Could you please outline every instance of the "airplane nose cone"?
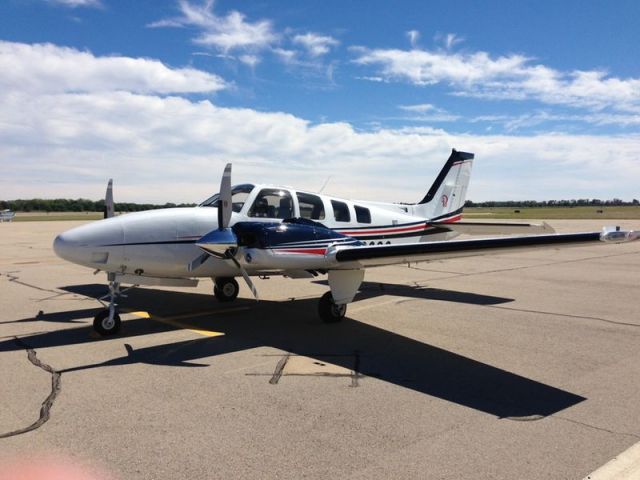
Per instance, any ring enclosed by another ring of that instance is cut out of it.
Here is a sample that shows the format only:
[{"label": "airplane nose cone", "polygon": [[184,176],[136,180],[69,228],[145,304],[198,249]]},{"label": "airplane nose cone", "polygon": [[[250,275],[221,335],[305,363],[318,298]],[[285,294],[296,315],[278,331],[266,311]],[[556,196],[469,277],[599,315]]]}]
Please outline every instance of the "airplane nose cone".
[{"label": "airplane nose cone", "polygon": [[69,236],[64,233],[57,235],[53,244],[53,248],[56,255],[63,259],[67,260],[71,260],[72,243],[67,237]]},{"label": "airplane nose cone", "polygon": [[114,218],[88,223],[63,232],[54,239],[53,249],[57,256],[70,262],[94,268],[98,264],[103,264],[108,256],[108,252],[115,251],[117,245],[123,243],[123,231],[120,219]]}]

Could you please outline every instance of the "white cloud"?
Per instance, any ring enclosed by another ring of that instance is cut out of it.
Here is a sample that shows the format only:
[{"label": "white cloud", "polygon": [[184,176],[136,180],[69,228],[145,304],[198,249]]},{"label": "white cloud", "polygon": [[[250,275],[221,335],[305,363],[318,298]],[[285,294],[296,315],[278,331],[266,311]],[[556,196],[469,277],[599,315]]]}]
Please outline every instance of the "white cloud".
[{"label": "white cloud", "polygon": [[6,93],[11,91],[47,93],[109,91],[122,90],[131,92],[164,94],[173,93],[197,93],[214,92],[225,88],[225,82],[218,76],[190,68],[171,69],[157,60],[126,57],[97,57],[90,53],[50,44],[26,44],[0,41],[0,96],[3,89]]},{"label": "white cloud", "polygon": [[[449,85],[455,95],[490,99],[535,100],[545,103],[600,110],[609,108],[621,111],[640,112],[640,78],[624,79],[610,76],[599,70],[563,72],[540,64],[534,64],[530,58],[516,54],[494,57],[481,51],[471,53],[442,51],[356,48],[351,50],[357,53],[356,64],[378,67],[376,74],[388,80],[405,81],[421,86],[443,83]],[[457,36],[447,36],[446,42],[448,49],[458,41]]]},{"label": "white cloud", "polygon": [[[272,50],[273,54],[288,68],[290,72],[304,79],[303,85],[307,88],[313,89],[322,88],[331,88],[335,86],[334,77],[337,61],[326,61],[324,57],[323,41],[308,40],[311,37],[301,36],[296,36],[293,38],[298,38],[297,44],[302,44],[307,43],[303,50],[276,47]],[[302,41],[300,37],[306,38]],[[325,53],[328,53],[328,46]]]},{"label": "white cloud", "polygon": [[329,36],[322,35],[315,33],[309,32],[303,35],[295,35],[292,39],[292,43],[302,45],[312,57],[318,57],[329,53],[332,47],[339,45],[339,41]]},{"label": "white cloud", "polygon": [[412,48],[416,48],[419,40],[420,38],[420,32],[416,30],[411,30],[406,32],[406,34],[409,40],[410,44]]},{"label": "white cloud", "polygon": [[397,107],[404,111],[414,114],[414,116],[404,119],[409,121],[430,122],[450,122],[459,120],[461,117],[458,115],[452,114],[443,109],[427,103],[428,104],[401,105]]},{"label": "white cloud", "polygon": [[406,111],[420,113],[432,112],[437,111],[442,111],[431,104],[416,104],[414,105],[400,105],[399,108]]},{"label": "white cloud", "polygon": [[254,67],[259,64],[261,60],[259,56],[249,54],[245,54],[238,57],[239,60],[243,63],[247,65],[252,68],[256,68]]},{"label": "white cloud", "polygon": [[445,46],[448,50],[452,49],[456,44],[460,43],[464,40],[463,39],[452,33],[448,33],[444,38],[444,42]]},{"label": "white cloud", "polygon": [[507,132],[512,132],[531,127],[551,122],[562,123],[569,126],[577,123],[597,125],[614,125],[620,127],[626,127],[640,125],[640,115],[623,113],[619,114],[605,113],[590,113],[581,115],[561,113],[555,113],[542,110],[518,115],[480,115],[466,119],[471,123],[492,123],[501,124]]},{"label": "white cloud", "polygon": [[319,188],[319,180],[336,171],[342,172],[328,187],[327,194],[394,201],[415,201],[424,194],[452,147],[477,153],[477,160],[470,195],[474,200],[521,198],[614,197],[630,198],[638,193],[635,179],[640,178],[640,139],[637,135],[608,137],[563,135],[509,136],[456,135],[428,128],[359,132],[347,123],[314,124],[285,113],[267,113],[246,109],[216,107],[208,101],[196,102],[174,97],[158,97],[119,92],[85,94],[15,95],[2,99],[0,111],[0,164],[3,170],[0,188],[3,198],[43,196],[101,196],[105,179],[115,175],[121,201],[198,201],[217,189],[219,173],[226,162],[234,162],[234,180],[281,183],[312,190]]},{"label": "white cloud", "polygon": [[101,0],[46,0],[47,3],[60,5],[73,8],[80,7],[103,7]]},{"label": "white cloud", "polygon": [[218,16],[213,12],[215,1],[209,0],[201,4],[193,3],[187,0],[179,0],[178,5],[181,15],[177,17],[158,21],[148,25],[152,27],[195,27],[200,31],[193,41],[197,44],[217,49],[225,53],[237,49],[242,50],[257,51],[271,47],[279,40],[279,36],[274,30],[272,24],[269,20],[261,20],[254,22],[247,21],[244,15],[237,11],[232,11],[225,16]]},{"label": "white cloud", "polygon": [[[96,88],[79,91],[63,88],[53,91],[48,85],[49,69],[33,68],[31,56],[14,56],[12,68],[29,72],[32,87],[25,91],[22,86],[6,79],[7,69],[0,69],[0,192],[0,198],[51,197],[102,197],[106,179],[114,176],[118,201],[180,202],[201,200],[216,190],[224,163],[234,162],[234,182],[267,182],[294,185],[302,189],[317,190],[327,176],[338,171],[325,193],[349,197],[396,201],[415,201],[423,197],[452,147],[477,153],[470,194],[473,200],[523,198],[541,199],[574,197],[627,198],[637,197],[637,180],[640,176],[640,135],[602,136],[551,134],[533,136],[463,135],[430,128],[357,130],[347,123],[312,123],[287,113],[261,112],[250,109],[217,107],[208,100],[196,101],[180,97],[155,95],[153,89],[141,93],[135,82],[132,91]],[[59,84],[72,85],[78,70],[72,64],[55,78]],[[147,64],[129,58],[129,74],[134,78],[146,75]],[[40,63],[57,62],[58,47],[48,46]]]},{"label": "white cloud", "polygon": [[[283,33],[277,31],[270,20],[264,19],[253,22],[247,20],[244,14],[234,10],[225,15],[219,15],[214,12],[215,0],[209,0],[199,3],[189,0],[178,0],[179,16],[160,20],[147,25],[151,27],[170,27],[193,28],[198,32],[193,39],[194,43],[215,50],[226,59],[238,61],[252,68],[256,67],[263,59],[263,54],[271,54],[293,72],[316,79],[321,78],[332,86],[335,64],[324,60],[325,56],[341,42],[330,36],[312,32],[295,35],[291,29],[285,29]],[[315,82],[313,88],[319,87]]]}]

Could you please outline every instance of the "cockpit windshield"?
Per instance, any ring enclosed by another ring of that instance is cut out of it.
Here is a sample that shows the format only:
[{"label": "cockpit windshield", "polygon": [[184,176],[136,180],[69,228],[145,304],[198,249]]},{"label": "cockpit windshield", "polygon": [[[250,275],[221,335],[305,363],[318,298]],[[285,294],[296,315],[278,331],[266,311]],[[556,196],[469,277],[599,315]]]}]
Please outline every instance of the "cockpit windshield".
[{"label": "cockpit windshield", "polygon": [[[241,210],[248,197],[254,188],[254,185],[250,184],[240,184],[232,187],[232,210],[237,213]],[[218,207],[219,193],[217,193],[206,200],[199,205],[201,207]]]}]

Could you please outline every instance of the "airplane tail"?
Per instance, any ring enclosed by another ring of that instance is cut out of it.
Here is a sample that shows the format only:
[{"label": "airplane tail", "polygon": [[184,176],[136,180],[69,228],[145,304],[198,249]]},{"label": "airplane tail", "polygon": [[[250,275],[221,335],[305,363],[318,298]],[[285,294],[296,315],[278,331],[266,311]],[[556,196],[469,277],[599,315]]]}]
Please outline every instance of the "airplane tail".
[{"label": "airplane tail", "polygon": [[442,222],[454,222],[460,219],[464,205],[474,157],[474,153],[460,152],[453,149],[450,156],[429,190],[423,199],[412,207],[415,214],[431,220],[436,220]]}]

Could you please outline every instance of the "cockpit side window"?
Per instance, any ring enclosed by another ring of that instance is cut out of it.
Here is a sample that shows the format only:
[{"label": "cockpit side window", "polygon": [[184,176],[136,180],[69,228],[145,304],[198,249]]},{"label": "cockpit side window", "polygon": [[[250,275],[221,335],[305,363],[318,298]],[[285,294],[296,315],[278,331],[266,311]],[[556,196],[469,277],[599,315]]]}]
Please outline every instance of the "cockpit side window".
[{"label": "cockpit side window", "polygon": [[277,218],[282,219],[291,218],[295,216],[293,205],[293,201],[290,193],[286,190],[266,188],[261,190],[250,209],[248,213],[248,217],[269,218]]},{"label": "cockpit side window", "polygon": [[297,197],[299,205],[301,217],[313,220],[323,220],[325,217],[325,211],[322,199],[318,196],[305,193],[297,192]]},{"label": "cockpit side window", "polygon": [[[233,212],[240,212],[244,205],[248,197],[254,188],[254,185],[248,184],[243,184],[232,187],[232,208]],[[218,207],[219,193],[217,193],[200,204],[201,207]]]}]

